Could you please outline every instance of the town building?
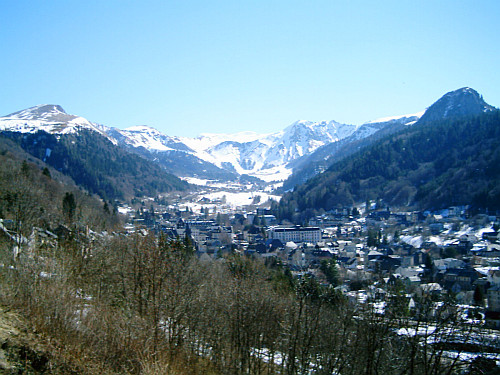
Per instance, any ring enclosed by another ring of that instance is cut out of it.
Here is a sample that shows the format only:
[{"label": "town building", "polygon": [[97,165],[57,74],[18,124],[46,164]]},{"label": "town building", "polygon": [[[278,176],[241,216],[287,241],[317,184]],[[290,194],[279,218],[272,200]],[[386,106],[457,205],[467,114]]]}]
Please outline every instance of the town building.
[{"label": "town building", "polygon": [[285,243],[290,241],[297,242],[307,242],[316,243],[321,241],[322,237],[321,229],[318,227],[303,227],[298,226],[294,227],[285,228],[281,227],[275,227],[270,229],[269,234],[269,239],[277,239]]}]

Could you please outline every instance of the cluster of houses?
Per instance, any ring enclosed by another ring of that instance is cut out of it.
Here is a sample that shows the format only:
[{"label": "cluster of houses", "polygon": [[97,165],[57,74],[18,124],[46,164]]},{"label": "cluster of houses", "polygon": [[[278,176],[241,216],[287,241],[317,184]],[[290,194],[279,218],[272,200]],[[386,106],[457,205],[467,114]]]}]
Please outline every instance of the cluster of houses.
[{"label": "cluster of houses", "polygon": [[[157,214],[157,219],[149,225],[175,238],[190,238],[200,259],[216,259],[230,252],[238,252],[245,255],[265,259],[275,259],[297,274],[309,273],[322,282],[326,282],[320,268],[322,260],[335,260],[342,286],[347,292],[366,293],[383,279],[385,283],[393,283],[397,280],[414,293],[430,293],[437,299],[451,292],[458,303],[482,305],[486,307],[486,315],[493,324],[500,324],[500,235],[497,230],[498,217],[489,215],[477,215],[472,219],[464,218],[464,208],[454,207],[436,214],[425,212],[392,212],[388,209],[371,211],[362,215],[356,210],[349,208],[335,210],[310,219],[307,226],[278,225],[276,218],[267,210],[263,209],[226,215],[224,219],[197,215],[187,210]],[[371,241],[369,233],[375,234]],[[138,217],[139,223],[145,218]]]},{"label": "cluster of houses", "polygon": [[[438,213],[422,212],[392,212],[388,209],[370,211],[362,214],[357,209],[347,208],[338,209],[310,219],[307,226],[281,225],[268,209],[219,214],[206,212],[196,213],[189,210],[162,210],[157,206],[156,210],[142,208],[130,214],[130,231],[160,231],[172,238],[186,239],[193,245],[199,258],[207,261],[221,258],[226,254],[234,252],[266,261],[277,262],[289,268],[298,277],[307,273],[325,284],[329,283],[321,269],[324,260],[336,265],[340,289],[353,298],[367,298],[376,299],[383,289],[395,284],[403,285],[410,294],[430,294],[437,300],[451,294],[459,304],[483,306],[486,317],[490,324],[500,327],[500,243],[499,218],[495,215],[482,214],[467,218],[463,209],[455,207]],[[36,243],[38,248],[55,248],[58,240],[67,236],[68,229],[62,226],[51,231],[35,228],[29,238],[16,237],[12,222],[0,219],[0,235],[12,242],[30,246]]]}]

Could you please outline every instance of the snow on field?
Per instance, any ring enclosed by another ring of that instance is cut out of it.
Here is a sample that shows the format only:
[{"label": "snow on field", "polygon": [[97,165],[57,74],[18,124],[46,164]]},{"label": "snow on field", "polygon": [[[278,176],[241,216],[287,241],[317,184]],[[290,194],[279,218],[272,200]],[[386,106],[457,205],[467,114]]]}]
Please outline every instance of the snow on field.
[{"label": "snow on field", "polygon": [[235,191],[227,191],[203,192],[191,198],[190,202],[183,202],[178,208],[182,210],[188,209],[196,213],[201,213],[202,208],[207,209],[211,212],[217,211],[223,213],[228,213],[232,212],[236,209],[251,205],[259,205],[267,202],[269,199],[279,201],[281,197],[276,195],[270,194],[265,192]]},{"label": "snow on field", "polygon": [[481,357],[494,360],[496,361],[497,366],[500,365],[500,354],[494,353],[473,353],[469,352],[451,351],[443,351],[443,355],[449,358],[455,359],[456,357],[457,359],[463,362],[470,362],[477,358],[477,357]]},{"label": "snow on field", "polygon": [[243,189],[247,189],[248,190],[252,189],[252,184],[231,183],[229,182],[220,181],[208,179],[203,179],[195,177],[179,177],[183,180],[193,185],[202,186],[207,186],[207,187],[223,189],[228,190],[234,190],[239,191]]},{"label": "snow on field", "polygon": [[257,172],[253,173],[252,175],[262,180],[267,182],[278,181],[283,181],[287,179],[292,173],[292,169],[289,169],[282,166],[277,166],[275,167],[266,169],[262,169]]},{"label": "snow on field", "polygon": [[417,329],[409,327],[397,329],[397,334],[399,335],[413,337],[417,335],[420,336],[427,336],[431,335],[435,332],[437,328],[436,327],[432,325],[427,325],[429,326],[418,327]]},{"label": "snow on field", "polygon": [[134,210],[130,207],[126,206],[120,206],[118,207],[118,211],[121,215],[122,214],[126,215],[132,211]]},{"label": "snow on field", "polygon": [[[264,181],[269,182],[276,182],[270,185],[266,190],[273,190],[283,185],[283,181],[287,179],[292,171],[289,169],[278,167],[267,169],[254,174],[255,177],[259,178]],[[229,184],[226,182],[220,182],[215,180],[203,179],[195,177],[181,177],[181,179],[191,184],[201,186],[206,186],[222,188],[226,188]],[[251,189],[251,184],[246,187]]]},{"label": "snow on field", "polygon": [[272,195],[267,193],[261,192],[235,192],[219,191],[205,194],[199,198],[207,198],[213,201],[217,201],[224,202],[228,205],[232,207],[240,207],[248,205],[254,203],[255,198],[260,197],[259,203],[263,203],[270,199],[274,200],[279,201],[280,197],[276,195]]},{"label": "snow on field", "polygon": [[189,183],[189,184],[201,186],[206,186],[212,183],[213,182],[212,180],[202,179],[194,177],[179,177],[183,180]]}]

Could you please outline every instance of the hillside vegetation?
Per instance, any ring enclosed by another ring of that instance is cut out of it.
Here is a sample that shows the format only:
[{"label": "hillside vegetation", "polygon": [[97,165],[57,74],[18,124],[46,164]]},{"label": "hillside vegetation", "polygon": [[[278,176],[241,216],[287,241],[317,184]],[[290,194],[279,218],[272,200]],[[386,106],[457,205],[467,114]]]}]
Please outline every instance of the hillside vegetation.
[{"label": "hillside vegetation", "polygon": [[137,155],[128,152],[113,144],[107,139],[98,133],[87,130],[82,130],[77,134],[70,134],[54,135],[41,131],[34,133],[1,132],[0,137],[12,140],[32,156],[46,163],[62,173],[69,176],[79,185],[83,187],[93,194],[97,194],[108,200],[117,199],[121,200],[135,196],[153,196],[158,193],[186,189],[188,184],[168,173],[157,164],[146,160]]},{"label": "hillside vegetation", "polygon": [[294,187],[303,183],[314,176],[320,171],[324,171],[333,164],[355,153],[360,150],[365,148],[387,136],[405,129],[406,125],[397,121],[389,122],[389,123],[368,137],[359,139],[353,136],[328,144],[317,149],[314,153],[305,156],[297,160],[293,165],[294,171],[284,182],[280,191],[285,192],[293,189]]},{"label": "hillside vegetation", "polygon": [[72,179],[60,173],[46,164],[28,154],[12,141],[0,138],[0,219],[4,220],[3,227],[14,232],[18,239],[23,237],[27,238],[32,232],[34,227],[49,229],[53,230],[59,226],[68,226],[78,223],[83,226],[89,226],[96,230],[113,229],[120,225],[120,220],[116,211],[111,202],[102,201],[97,197],[89,194],[76,185]]},{"label": "hillside vegetation", "polygon": [[[203,262],[192,256],[192,250],[182,242],[167,240],[164,236],[133,235],[95,238],[78,236],[58,244],[57,249],[38,247],[27,249],[14,258],[7,248],[1,247],[0,260],[9,267],[0,268],[0,302],[24,316],[30,331],[35,332],[49,350],[25,358],[24,368],[38,368],[32,373],[127,374],[301,374],[305,373],[354,375],[359,374],[399,374],[456,373],[461,365],[442,356],[445,348],[430,344],[425,338],[400,336],[396,333],[400,327],[433,320],[433,336],[468,334],[470,328],[460,325],[460,314],[451,300],[435,308],[424,298],[417,301],[420,307],[418,317],[413,316],[406,307],[406,297],[397,291],[387,302],[386,316],[379,315],[367,305],[363,307],[351,303],[336,290],[322,286],[312,277],[295,278],[277,263],[266,264],[237,255],[229,256],[218,262]],[[38,357],[43,358],[43,369],[35,364]]]}]

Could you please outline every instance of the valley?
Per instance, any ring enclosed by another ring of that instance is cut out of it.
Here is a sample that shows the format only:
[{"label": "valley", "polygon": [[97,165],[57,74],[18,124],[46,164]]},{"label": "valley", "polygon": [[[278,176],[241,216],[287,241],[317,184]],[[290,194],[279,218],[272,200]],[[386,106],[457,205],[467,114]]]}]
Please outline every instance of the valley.
[{"label": "valley", "polygon": [[51,104],[33,107],[0,118],[0,266],[2,304],[19,314],[19,322],[12,326],[30,330],[29,339],[5,334],[2,369],[39,373],[152,373],[171,368],[174,374],[229,374],[374,373],[455,373],[474,374],[478,371],[500,369],[499,325],[500,219],[500,113],[471,88],[450,91],[422,113],[386,118],[355,126],[331,122],[296,121],[279,133],[264,135],[247,132],[232,134],[206,134],[191,139],[165,135],[152,127],[138,126],[122,130],[93,123]]},{"label": "valley", "polygon": [[0,1],[1,88],[0,115],[0,375],[500,375],[500,63],[499,1],[265,1]]}]

